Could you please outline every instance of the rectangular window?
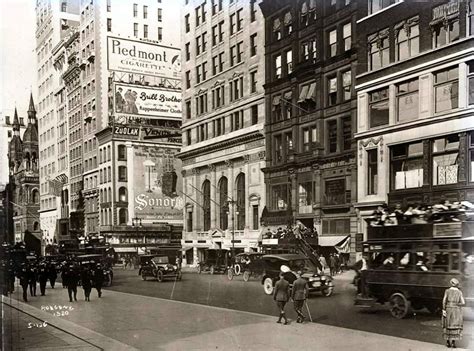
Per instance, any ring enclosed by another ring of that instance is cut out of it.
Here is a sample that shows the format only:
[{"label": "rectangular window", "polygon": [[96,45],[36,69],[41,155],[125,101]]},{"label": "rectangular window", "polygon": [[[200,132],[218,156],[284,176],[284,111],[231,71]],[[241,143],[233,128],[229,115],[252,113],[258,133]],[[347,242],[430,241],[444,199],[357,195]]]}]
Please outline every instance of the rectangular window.
[{"label": "rectangular window", "polygon": [[293,146],[293,136],[291,132],[285,134],[285,138],[286,154],[288,155],[292,154],[294,149]]},{"label": "rectangular window", "polygon": [[215,46],[218,42],[218,25],[216,25],[212,27],[212,45]]},{"label": "rectangular window", "polygon": [[243,42],[239,42],[238,44],[237,42],[237,63],[238,63],[242,62],[243,58]]},{"label": "rectangular window", "polygon": [[196,8],[195,9],[195,15],[196,23],[196,27],[200,25],[201,23],[201,11],[200,13],[201,8],[200,6]]},{"label": "rectangular window", "polygon": [[157,30],[158,33],[157,34],[158,41],[161,41],[163,38],[162,27],[158,27]]},{"label": "rectangular window", "polygon": [[107,0],[107,12],[111,12],[111,0]]},{"label": "rectangular window", "polygon": [[191,117],[191,102],[192,101],[188,100],[186,101],[185,102],[185,111],[186,119],[191,119],[192,115]]},{"label": "rectangular window", "polygon": [[350,100],[351,99],[351,95],[352,77],[350,69],[349,71],[343,72],[342,75],[342,80],[343,96],[343,100],[346,101]]},{"label": "rectangular window", "polygon": [[191,136],[191,130],[189,129],[187,130],[186,131],[186,142],[188,146],[191,145],[192,141]]},{"label": "rectangular window", "polygon": [[201,36],[202,52],[205,52],[207,48],[207,43],[206,38],[207,32],[204,32]]},{"label": "rectangular window", "polygon": [[219,32],[218,30],[219,36],[219,42],[222,42],[223,41],[224,29],[224,21],[221,21],[218,25]]},{"label": "rectangular window", "polygon": [[316,126],[311,126],[303,129],[303,151],[310,151],[313,147],[317,141],[317,130]]},{"label": "rectangular window", "polygon": [[239,31],[243,29],[243,14],[242,16],[243,9],[239,9],[236,14],[237,18],[237,31]]},{"label": "rectangular window", "polygon": [[236,14],[234,13],[230,15],[229,20],[229,25],[230,35],[233,35],[237,30],[236,18]]},{"label": "rectangular window", "polygon": [[138,13],[138,4],[133,4],[133,17],[137,17]]},{"label": "rectangular window", "polygon": [[395,30],[396,42],[396,59],[400,61],[407,59],[418,54],[419,52],[419,24],[408,25],[409,21],[400,23],[401,27]]},{"label": "rectangular window", "polygon": [[378,153],[377,149],[367,150],[367,195],[373,195],[377,194],[378,172],[378,162],[377,153]]},{"label": "rectangular window", "polygon": [[162,10],[163,9],[159,8],[157,10],[157,18],[158,22],[162,22]]},{"label": "rectangular window", "polygon": [[470,105],[474,105],[474,60],[467,62],[468,74],[468,104]]},{"label": "rectangular window", "polygon": [[185,30],[187,34],[190,30],[190,15],[188,14],[186,15],[185,16]]},{"label": "rectangular window", "polygon": [[222,1],[224,0],[212,0],[212,5],[211,3],[212,9],[212,15],[214,15],[221,11],[222,11]]},{"label": "rectangular window", "polygon": [[435,92],[435,112],[441,112],[450,110],[458,108],[458,98],[459,80],[458,67],[453,67],[446,70],[440,71],[434,74],[435,82],[434,88]]},{"label": "rectangular window", "polygon": [[232,122],[232,131],[235,131],[240,129],[244,127],[243,118],[243,111],[236,111],[231,114]]},{"label": "rectangular window", "polygon": [[202,78],[201,71],[201,67],[200,65],[196,67],[196,83],[198,84],[200,83]]},{"label": "rectangular window", "polygon": [[337,152],[337,139],[338,141],[337,134],[337,120],[334,119],[327,122],[327,126],[328,144],[328,153],[333,153]]},{"label": "rectangular window", "polygon": [[110,32],[112,31],[112,19],[108,18],[107,19],[107,31]]},{"label": "rectangular window", "polygon": [[458,182],[458,165],[460,140],[458,134],[455,135],[451,135],[444,138],[437,139],[433,141],[433,146],[432,150],[433,154],[433,185],[437,185],[454,184]]},{"label": "rectangular window", "polygon": [[253,22],[256,20],[256,13],[257,11],[255,3],[256,3],[256,0],[250,0],[250,21]]},{"label": "rectangular window", "polygon": [[401,0],[368,0],[368,13],[369,15],[377,12],[391,5],[392,4],[399,2]]},{"label": "rectangular window", "polygon": [[312,213],[313,209],[312,210],[313,200],[313,184],[310,180],[309,182],[305,182],[298,184],[298,212],[301,214]]},{"label": "rectangular window", "polygon": [[470,0],[468,4],[468,26],[469,35],[474,35],[474,0]]},{"label": "rectangular window", "polygon": [[201,51],[201,37],[199,36],[195,39],[196,47],[196,56],[200,55]]},{"label": "rectangular window", "polygon": [[[339,205],[347,203],[346,192],[346,178],[339,178],[337,179],[326,180],[324,184],[324,204],[329,206],[334,205]],[[349,200],[350,202],[350,197]]]},{"label": "rectangular window", "polygon": [[390,52],[388,30],[384,30],[374,35],[368,36],[369,46],[369,70],[375,70],[386,66],[391,62],[389,57]]},{"label": "rectangular window", "polygon": [[190,43],[186,43],[185,46],[185,57],[186,61],[189,61],[190,59]]},{"label": "rectangular window", "polygon": [[134,23],[133,28],[135,38],[136,37],[138,37],[138,23]]},{"label": "rectangular window", "polygon": [[219,72],[222,72],[223,71],[224,63],[224,53],[220,53],[219,56]]},{"label": "rectangular window", "polygon": [[286,52],[286,60],[287,74],[291,74],[292,72],[293,67],[292,62],[292,50],[290,50]]},{"label": "rectangular window", "polygon": [[333,77],[333,78],[328,79],[328,106],[332,106],[336,104],[337,102],[337,77]]},{"label": "rectangular window", "polygon": [[279,95],[275,95],[272,99],[272,117],[273,121],[280,121],[282,118],[282,111],[281,96]]},{"label": "rectangular window", "polygon": [[251,93],[255,93],[257,90],[257,71],[252,71],[254,72],[250,72],[250,91]]},{"label": "rectangular window", "polygon": [[351,23],[348,23],[343,26],[343,32],[344,50],[346,51],[350,50],[352,45],[351,32]]},{"label": "rectangular window", "polygon": [[385,88],[369,93],[369,124],[370,128],[373,128],[390,124],[389,123],[389,101],[388,88]]},{"label": "rectangular window", "polygon": [[282,136],[280,135],[278,135],[274,137],[275,153],[275,159],[277,162],[281,162],[283,159],[283,151]]},{"label": "rectangular window", "polygon": [[330,57],[332,57],[336,56],[337,52],[337,31],[336,29],[329,32],[329,49]]},{"label": "rectangular window", "polygon": [[250,36],[250,56],[255,56],[257,53],[257,43],[256,41],[257,33],[255,33]]},{"label": "rectangular window", "polygon": [[148,25],[144,25],[143,30],[143,36],[144,38],[148,38]]},{"label": "rectangular window", "polygon": [[258,105],[255,105],[251,106],[251,121],[252,125],[258,124]]},{"label": "rectangular window", "polygon": [[146,19],[147,19],[148,13],[148,6],[145,6],[144,4],[143,9],[143,18]]},{"label": "rectangular window", "polygon": [[271,188],[271,203],[272,209],[277,210],[287,210],[291,203],[291,189],[289,184],[280,184],[278,185],[273,185]]},{"label": "rectangular window", "polygon": [[342,135],[343,139],[343,150],[349,150],[351,149],[352,135],[352,124],[351,117],[346,117],[342,118],[342,127],[343,131]]},{"label": "rectangular window", "polygon": [[[433,35],[433,47],[436,48],[441,47],[449,43],[459,40],[460,35],[459,16],[459,5],[456,1],[438,6],[432,9],[432,20],[430,23]],[[457,5],[455,6],[449,6],[451,5]]]},{"label": "rectangular window", "polygon": [[252,229],[254,230],[258,230],[259,228],[259,206],[257,205],[253,205],[252,208],[252,212],[253,224]]},{"label": "rectangular window", "polygon": [[275,78],[277,79],[281,78],[282,74],[281,61],[281,55],[277,55],[274,59],[274,66]]},{"label": "rectangular window", "polygon": [[216,56],[212,57],[212,74],[215,75],[217,74],[218,70],[218,58],[219,57]]},{"label": "rectangular window", "polygon": [[186,89],[189,89],[191,86],[191,82],[190,71],[186,71],[185,74]]},{"label": "rectangular window", "polygon": [[391,154],[390,153],[391,159],[390,163],[391,167],[391,189],[395,190],[413,188],[418,188],[423,186],[423,142],[418,142],[420,143],[398,145],[390,148]]},{"label": "rectangular window", "polygon": [[396,86],[397,102],[397,122],[405,122],[418,119],[419,113],[419,92],[418,88],[419,84],[418,78],[410,81],[399,84]]}]

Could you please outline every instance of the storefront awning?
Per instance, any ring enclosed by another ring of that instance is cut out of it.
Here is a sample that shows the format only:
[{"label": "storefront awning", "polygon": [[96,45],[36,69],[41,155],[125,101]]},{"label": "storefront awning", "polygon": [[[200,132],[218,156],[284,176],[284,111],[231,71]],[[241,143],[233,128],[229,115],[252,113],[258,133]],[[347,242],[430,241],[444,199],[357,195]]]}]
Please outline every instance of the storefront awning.
[{"label": "storefront awning", "polygon": [[114,248],[114,251],[118,253],[136,253],[137,251],[137,249],[135,248],[126,248],[116,247],[118,248]]},{"label": "storefront awning", "polygon": [[343,253],[349,253],[350,251],[350,240],[351,236],[350,235],[344,236],[346,235],[342,236],[319,236],[318,239],[318,244],[319,246],[328,247],[334,247],[338,252]]}]

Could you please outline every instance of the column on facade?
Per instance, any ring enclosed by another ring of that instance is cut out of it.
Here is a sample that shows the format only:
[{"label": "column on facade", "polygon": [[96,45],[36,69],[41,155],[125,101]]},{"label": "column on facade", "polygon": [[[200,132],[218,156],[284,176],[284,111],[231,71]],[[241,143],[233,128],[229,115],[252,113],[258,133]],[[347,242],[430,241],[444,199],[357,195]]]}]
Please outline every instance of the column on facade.
[{"label": "column on facade", "polygon": [[250,177],[250,170],[249,163],[250,159],[249,155],[245,155],[247,156],[244,156],[244,168],[245,190],[245,224],[244,229],[248,229],[247,230],[251,229],[252,216],[251,214],[249,201]]},{"label": "column on facade", "polygon": [[234,202],[230,207],[229,205],[229,210],[228,227],[231,232],[234,228],[234,222],[236,201],[235,184],[235,178],[234,169],[232,161],[226,161],[226,164],[228,172],[228,197],[230,197]]},{"label": "column on facade", "polygon": [[217,192],[216,191],[217,186],[216,181],[216,167],[213,163],[210,166],[209,164],[210,180],[211,184],[210,191],[211,199],[210,203],[211,211],[210,216],[211,214],[211,228],[216,228],[217,226],[217,211],[219,211],[219,209],[216,203],[220,203],[216,197]]},{"label": "column on facade", "polygon": [[313,167],[314,197],[314,202],[313,207],[316,207],[317,209],[314,213],[315,218],[314,219],[314,223],[317,225],[314,225],[319,235],[323,234],[322,233],[321,210],[321,195],[322,197],[321,190],[321,171],[319,168],[315,168]]},{"label": "column on facade", "polygon": [[198,264],[199,260],[198,253],[198,249],[197,247],[193,247],[193,265],[196,266]]},{"label": "column on facade", "polygon": [[195,188],[197,188],[198,173],[198,169],[194,168],[192,171],[191,184],[190,188],[188,188],[188,193],[191,198],[198,204],[192,214],[193,217],[192,222],[196,232],[200,231],[201,229],[200,221],[198,221],[199,215],[197,215],[201,212],[202,208],[199,206],[203,206],[202,205],[197,196],[197,192]]},{"label": "column on facade", "polygon": [[291,196],[291,200],[292,214],[293,218],[296,218],[297,214],[298,206],[298,193],[297,178],[297,174],[295,173],[291,173],[289,179],[290,177]]},{"label": "column on facade", "polygon": [[[134,160],[134,151],[133,146],[131,142],[126,142],[127,158],[127,176],[128,184],[135,184],[134,177],[134,166],[133,168]],[[132,225],[132,218],[135,218],[135,208],[134,204],[135,194],[135,189],[133,186],[129,186],[127,190],[128,190],[128,220],[127,225]],[[116,191],[114,188],[114,192]]]}]

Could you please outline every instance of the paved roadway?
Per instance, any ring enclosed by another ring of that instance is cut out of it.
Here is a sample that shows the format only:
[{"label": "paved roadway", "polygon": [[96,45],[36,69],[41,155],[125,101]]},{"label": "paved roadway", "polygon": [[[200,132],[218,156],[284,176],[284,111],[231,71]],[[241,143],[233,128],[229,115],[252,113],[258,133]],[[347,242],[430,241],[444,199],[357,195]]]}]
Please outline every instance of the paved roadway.
[{"label": "paved roadway", "polygon": [[[229,281],[226,275],[219,275],[184,273],[182,281],[176,282],[172,280],[160,283],[155,280],[142,281],[135,270],[127,270],[115,269],[114,274],[114,284],[110,289],[116,291],[212,306],[271,315],[276,315],[277,311],[272,299],[263,292],[263,288],[258,279],[253,278],[248,282],[244,282],[241,276],[235,277],[233,281]],[[392,317],[386,307],[381,306],[370,310],[362,310],[353,305],[353,301],[355,289],[351,283],[352,277],[352,272],[347,272],[335,277],[335,293],[330,297],[324,297],[316,293],[307,302],[314,322],[329,325],[434,343],[443,343],[439,317],[424,311],[419,311],[415,314],[403,320],[398,320]],[[472,310],[467,310],[464,334],[465,340],[473,339],[474,331],[474,314]],[[286,310],[290,318],[297,319],[291,303]]]}]

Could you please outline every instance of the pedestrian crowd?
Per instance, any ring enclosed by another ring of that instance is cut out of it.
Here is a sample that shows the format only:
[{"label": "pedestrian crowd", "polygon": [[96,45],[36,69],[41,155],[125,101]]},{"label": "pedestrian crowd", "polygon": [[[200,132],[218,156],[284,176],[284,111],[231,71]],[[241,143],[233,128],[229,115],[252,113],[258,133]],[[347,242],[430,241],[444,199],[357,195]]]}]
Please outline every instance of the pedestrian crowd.
[{"label": "pedestrian crowd", "polygon": [[18,279],[22,292],[23,301],[28,302],[28,291],[30,297],[37,297],[37,287],[39,282],[39,292],[41,296],[45,296],[47,284],[49,282],[51,289],[55,288],[59,270],[63,288],[67,289],[70,302],[77,301],[77,290],[78,286],[83,286],[85,301],[90,301],[90,295],[93,287],[97,290],[99,299],[102,295],[102,288],[105,279],[104,274],[104,269],[101,263],[94,263],[86,265],[79,265],[71,260],[64,261],[59,266],[42,258],[38,260],[32,261],[27,260],[18,264],[11,260],[8,261],[5,268],[4,295],[12,294],[14,292],[16,279]]}]

